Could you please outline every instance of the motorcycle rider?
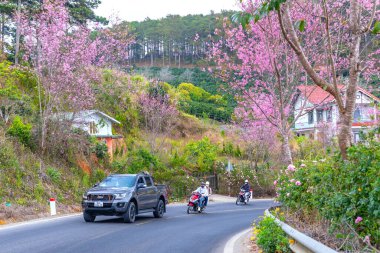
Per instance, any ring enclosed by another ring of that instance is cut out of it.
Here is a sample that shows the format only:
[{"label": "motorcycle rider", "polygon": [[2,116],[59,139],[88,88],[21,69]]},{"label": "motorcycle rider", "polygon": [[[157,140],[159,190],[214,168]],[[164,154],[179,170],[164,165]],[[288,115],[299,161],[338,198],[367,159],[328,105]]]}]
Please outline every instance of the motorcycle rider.
[{"label": "motorcycle rider", "polygon": [[212,189],[211,189],[209,181],[206,181],[206,183],[205,187],[207,188],[208,192],[208,196],[205,196],[205,206],[207,206],[209,197],[212,193]]},{"label": "motorcycle rider", "polygon": [[247,179],[246,179],[244,184],[241,188],[245,193],[245,202],[250,196],[250,186]]},{"label": "motorcycle rider", "polygon": [[200,211],[203,207],[205,204],[205,197],[208,197],[209,193],[208,194],[208,190],[205,186],[205,183],[203,182],[201,182],[201,186],[196,189],[196,193],[197,192],[201,195],[199,199],[198,211]]}]

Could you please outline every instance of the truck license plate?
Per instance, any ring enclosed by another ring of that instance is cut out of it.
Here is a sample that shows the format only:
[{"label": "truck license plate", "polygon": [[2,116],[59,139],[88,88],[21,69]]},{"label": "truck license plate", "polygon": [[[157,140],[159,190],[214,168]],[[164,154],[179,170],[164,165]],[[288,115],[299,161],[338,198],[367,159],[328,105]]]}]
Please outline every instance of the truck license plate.
[{"label": "truck license plate", "polygon": [[99,201],[95,201],[97,202],[94,202],[94,207],[103,207],[103,202]]}]

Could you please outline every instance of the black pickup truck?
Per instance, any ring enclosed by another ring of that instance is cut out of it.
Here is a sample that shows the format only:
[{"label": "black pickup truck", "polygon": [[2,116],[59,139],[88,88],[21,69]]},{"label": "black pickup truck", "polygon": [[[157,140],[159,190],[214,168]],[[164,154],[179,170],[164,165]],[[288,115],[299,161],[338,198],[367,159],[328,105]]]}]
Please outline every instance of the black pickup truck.
[{"label": "black pickup truck", "polygon": [[136,215],[149,212],[153,212],[154,217],[161,218],[166,211],[167,197],[167,190],[165,185],[155,185],[151,176],[146,173],[140,173],[138,174],[118,174],[110,175],[101,182],[90,189],[83,195],[82,207],[84,220],[87,222],[94,222],[97,216],[101,215],[112,216],[119,216],[123,217],[125,223],[134,223]]}]

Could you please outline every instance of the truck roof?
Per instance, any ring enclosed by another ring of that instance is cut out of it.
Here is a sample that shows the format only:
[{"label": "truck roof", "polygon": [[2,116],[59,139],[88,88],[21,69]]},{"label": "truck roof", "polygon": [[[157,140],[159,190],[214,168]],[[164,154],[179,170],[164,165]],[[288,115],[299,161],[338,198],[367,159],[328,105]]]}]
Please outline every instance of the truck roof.
[{"label": "truck roof", "polygon": [[111,174],[108,176],[137,176],[139,175],[150,176],[150,174],[146,172],[141,172],[137,174]]}]

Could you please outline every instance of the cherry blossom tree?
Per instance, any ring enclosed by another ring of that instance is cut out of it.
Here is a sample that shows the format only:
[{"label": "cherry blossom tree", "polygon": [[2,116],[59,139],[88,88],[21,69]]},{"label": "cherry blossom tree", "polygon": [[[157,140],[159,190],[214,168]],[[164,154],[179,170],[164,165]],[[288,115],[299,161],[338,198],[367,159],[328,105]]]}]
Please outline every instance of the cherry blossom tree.
[{"label": "cherry blossom tree", "polygon": [[[344,0],[330,1],[322,0],[318,1],[272,0],[263,1],[259,0],[241,0],[243,12],[241,15],[243,24],[253,20],[259,24],[265,24],[267,15],[276,17],[276,23],[286,43],[296,55],[297,60],[310,78],[314,83],[328,92],[335,98],[339,111],[339,131],[338,135],[339,145],[343,158],[346,158],[346,149],[351,143],[351,130],[357,87],[361,77],[368,78],[373,74],[378,75],[379,67],[379,55],[380,51],[376,43],[379,39],[380,21],[379,0]],[[345,82],[345,89],[341,90],[338,85]],[[346,81],[338,78],[347,75]]]},{"label": "cherry blossom tree", "polygon": [[148,93],[143,93],[139,96],[139,100],[138,100],[143,118],[144,128],[149,131],[149,136],[147,136],[147,139],[153,152],[157,152],[163,143],[164,139],[163,137],[161,141],[157,141],[160,135],[165,136],[171,133],[171,131],[175,128],[179,113],[175,105],[170,98],[168,94],[161,94],[164,92],[159,92],[162,88],[158,84],[154,82],[155,87]]},{"label": "cherry blossom tree", "polygon": [[113,31],[97,29],[95,34],[89,29],[83,25],[71,25],[65,0],[58,0],[52,1],[44,0],[39,12],[34,15],[21,15],[21,33],[24,38],[24,57],[30,64],[38,80],[39,103],[41,120],[41,147],[44,152],[47,122],[51,117],[53,112],[66,111],[77,111],[89,108],[94,104],[94,98],[91,83],[100,81],[101,73],[97,68],[104,65],[111,60],[117,61],[118,57],[126,57],[126,48],[130,40],[114,36]]},{"label": "cherry blossom tree", "polygon": [[292,163],[292,157],[289,142],[291,128],[295,119],[301,116],[305,111],[301,110],[293,118],[292,106],[297,87],[301,81],[307,81],[294,53],[288,44],[284,43],[279,26],[275,21],[275,15],[265,17],[259,25],[251,22],[248,29],[241,27],[235,28],[225,22],[224,33],[215,31],[222,38],[212,45],[211,56],[218,66],[212,71],[227,82],[234,93],[238,102],[238,108],[235,113],[251,135],[251,139],[259,138],[263,134],[261,130],[266,128],[266,134],[273,136],[279,135],[282,145],[283,161],[288,164]]}]

